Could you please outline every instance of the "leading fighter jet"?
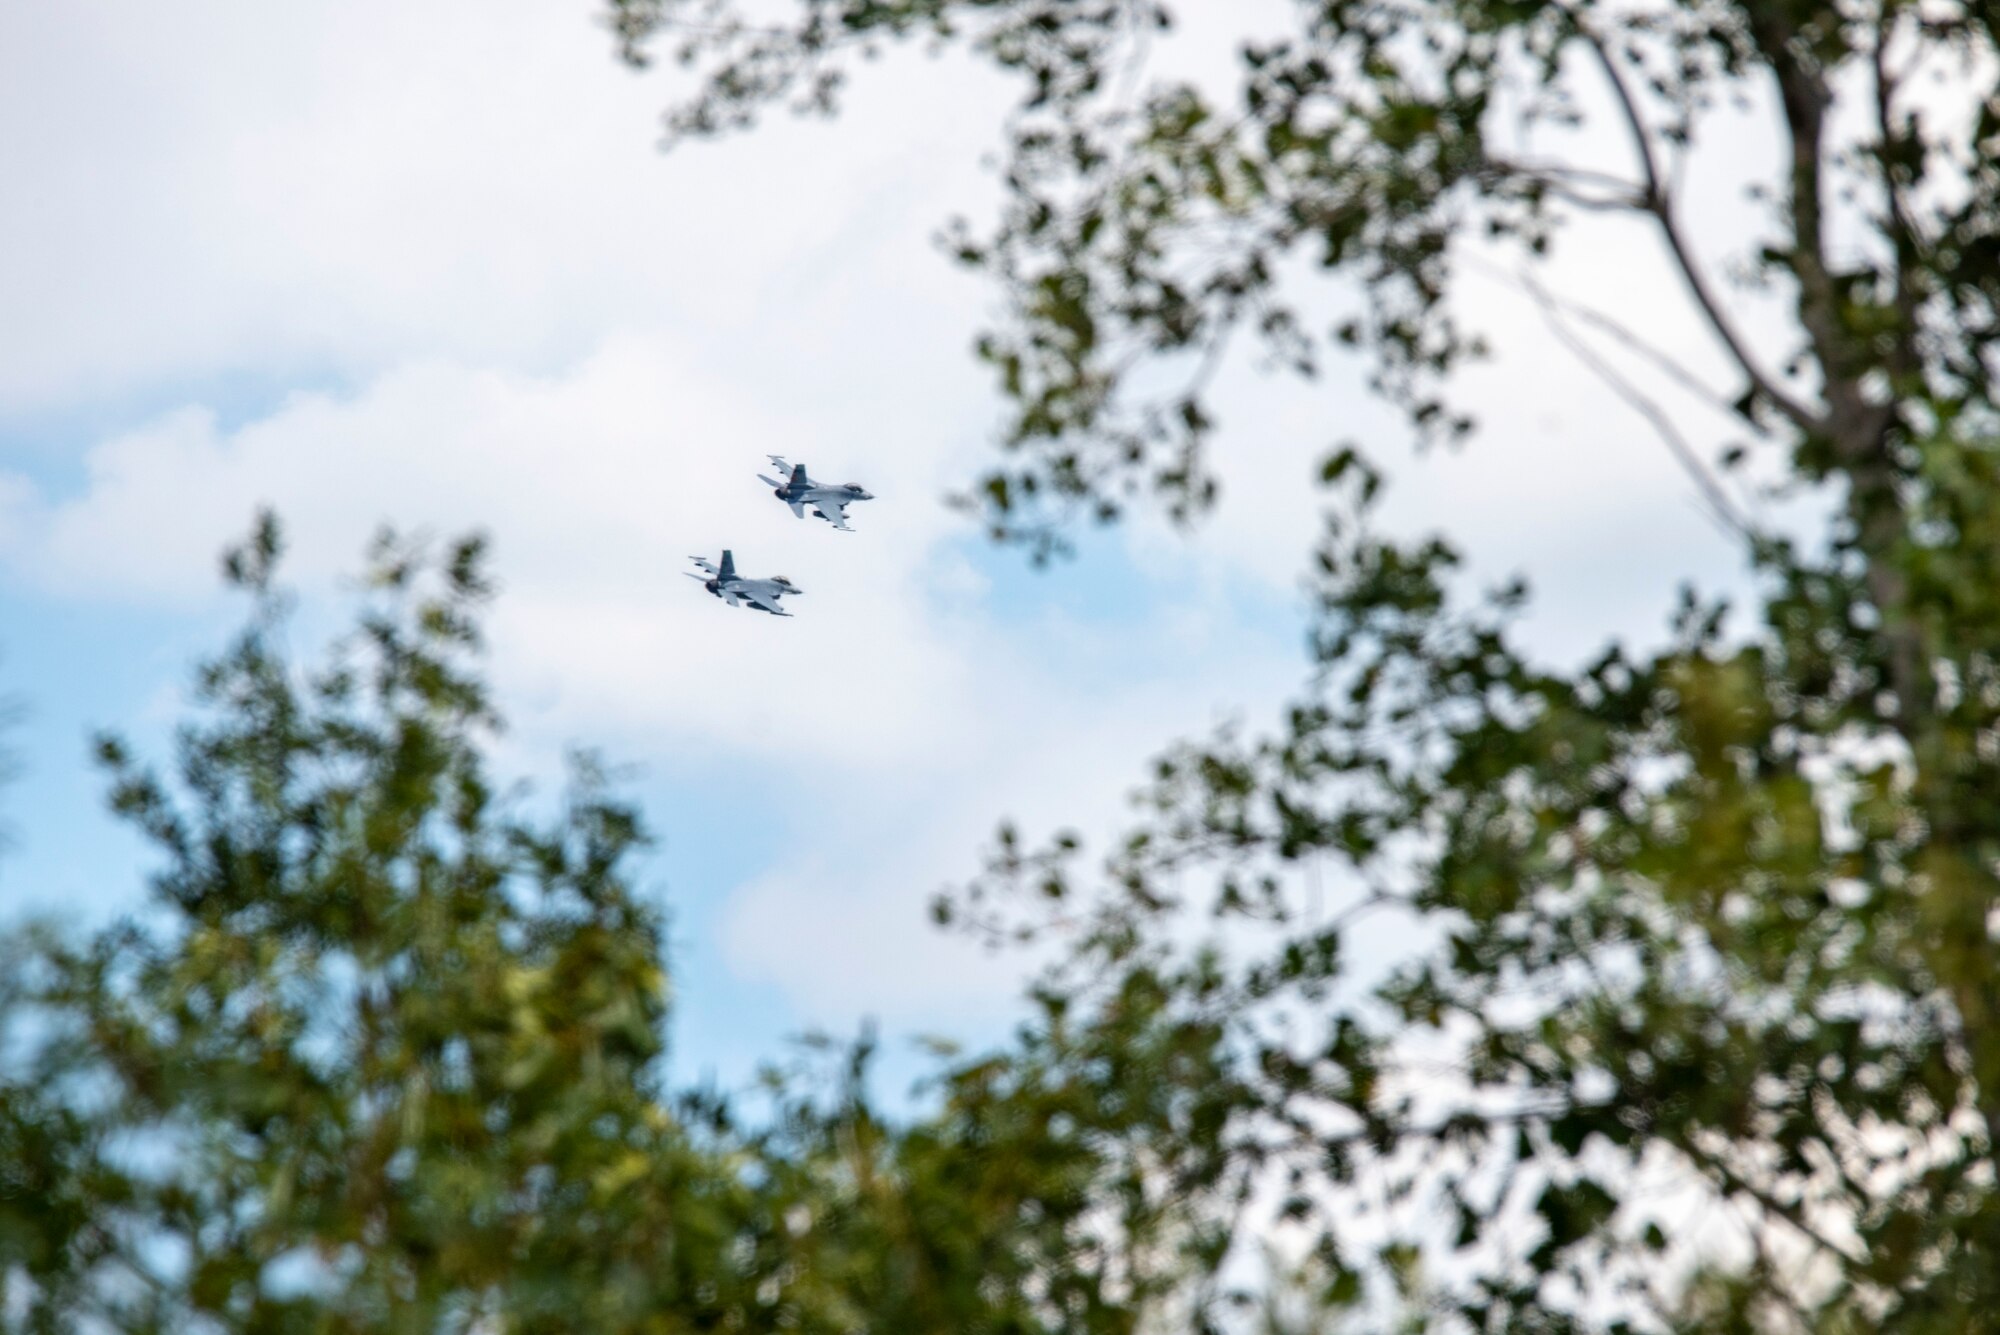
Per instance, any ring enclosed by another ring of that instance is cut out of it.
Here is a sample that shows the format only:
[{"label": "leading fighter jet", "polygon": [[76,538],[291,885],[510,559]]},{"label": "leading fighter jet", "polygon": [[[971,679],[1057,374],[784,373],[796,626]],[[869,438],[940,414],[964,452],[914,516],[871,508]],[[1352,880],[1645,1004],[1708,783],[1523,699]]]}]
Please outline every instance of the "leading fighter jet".
[{"label": "leading fighter jet", "polygon": [[805,505],[811,505],[820,517],[827,520],[839,531],[851,531],[845,521],[845,507],[854,501],[874,499],[872,493],[857,484],[826,484],[814,482],[808,477],[805,465],[789,466],[782,456],[768,455],[772,463],[781,473],[790,468],[790,478],[783,483],[763,475],[758,475],[760,481],[773,488],[778,498],[787,502],[796,516],[803,517]]},{"label": "leading fighter jet", "polygon": [[736,574],[732,551],[724,549],[719,567],[698,556],[689,558],[705,573],[701,575],[689,574],[689,578],[701,580],[707,590],[733,607],[745,605],[778,616],[793,615],[779,608],[779,598],[803,592],[782,576],[766,579],[747,579]]}]

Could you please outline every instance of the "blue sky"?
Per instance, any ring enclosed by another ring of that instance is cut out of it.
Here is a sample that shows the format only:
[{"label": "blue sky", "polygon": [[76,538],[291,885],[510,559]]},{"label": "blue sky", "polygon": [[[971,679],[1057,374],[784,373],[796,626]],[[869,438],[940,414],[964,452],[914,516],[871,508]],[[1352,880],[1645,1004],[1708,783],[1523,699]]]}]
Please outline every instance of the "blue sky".
[{"label": "blue sky", "polygon": [[[1394,522],[1451,528],[1473,548],[1481,577],[1525,569],[1541,591],[1534,631],[1551,654],[1587,652],[1612,633],[1655,634],[1679,578],[1728,582],[1736,568],[1658,444],[1580,369],[1507,351],[1547,347],[1534,311],[1496,289],[1467,288],[1502,352],[1464,388],[1489,429],[1467,453],[1415,461],[1353,367],[1308,387],[1233,367],[1221,384],[1224,509],[1190,536],[1148,519],[1087,541],[1080,560],[1041,573],[986,545],[939,501],[985,458],[997,405],[968,348],[993,299],[929,243],[944,218],[985,209],[995,189],[982,165],[1006,89],[947,60],[901,59],[859,90],[839,127],[775,121],[752,139],[660,157],[653,147],[667,84],[617,67],[590,0],[358,0],[278,6],[93,2],[0,9],[0,428],[0,690],[28,709],[5,739],[25,771],[0,793],[0,906],[109,916],[140,904],[142,850],[104,816],[84,745],[93,727],[116,726],[160,753],[191,663],[233,624],[214,558],[267,502],[289,521],[306,643],[338,618],[338,585],[378,523],[491,532],[503,593],[492,620],[495,677],[514,725],[499,759],[506,773],[552,776],[572,743],[622,762],[662,844],[644,870],[676,915],[679,1064],[733,1079],[803,1026],[992,1034],[1008,1020],[1021,966],[933,932],[923,908],[937,888],[971,871],[996,820],[1111,831],[1148,755],[1224,719],[1266,720],[1302,674],[1299,572],[1317,527],[1312,463],[1336,439],[1363,438],[1397,461]],[[870,486],[850,537],[794,520],[754,479],[771,451]],[[785,573],[805,589],[792,622],[731,614],[679,577],[687,555],[727,546],[749,574]],[[1679,305],[1642,237],[1581,249],[1557,277],[1616,304]],[[1697,365],[1716,366],[1700,328],[1665,320],[1656,334]],[[1217,32],[1196,29],[1174,57],[1199,74],[1223,59]]]}]

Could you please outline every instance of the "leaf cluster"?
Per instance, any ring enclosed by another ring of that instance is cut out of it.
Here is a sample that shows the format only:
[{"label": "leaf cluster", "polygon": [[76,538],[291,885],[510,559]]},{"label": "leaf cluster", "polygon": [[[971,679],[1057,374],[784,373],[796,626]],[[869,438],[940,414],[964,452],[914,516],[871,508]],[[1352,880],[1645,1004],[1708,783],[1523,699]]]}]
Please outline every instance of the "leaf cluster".
[{"label": "leaf cluster", "polygon": [[[113,736],[99,741],[114,809],[150,836],[158,862],[148,914],[84,937],[45,926],[9,933],[0,966],[0,1330],[493,1331],[1121,1331],[1163,1285],[1156,1253],[1174,1247],[1182,1216],[1149,1175],[1162,1164],[1213,1173],[1217,1092],[1192,1101],[1143,1078],[1156,1062],[1200,1085],[1215,1070],[1214,1033],[1169,1021],[1155,992],[1132,989],[1129,1015],[1084,1045],[1051,1022],[1011,1057],[946,1067],[925,1118],[892,1124],[866,1098],[867,1044],[794,1068],[771,1067],[757,1097],[668,1089],[662,1071],[669,992],[664,918],[631,879],[645,833],[596,762],[581,756],[560,799],[495,792],[487,755],[499,724],[478,662],[480,609],[491,592],[479,539],[436,547],[384,534],[370,561],[357,628],[318,670],[302,671],[286,653],[288,598],[275,579],[281,534],[269,515],[224,564],[253,607],[244,632],[200,670],[171,775],[156,772]],[[1113,1062],[1108,1088],[1064,1073]]]},{"label": "leaf cluster", "polygon": [[[699,134],[731,128],[790,88],[775,52],[827,71],[874,43],[920,31],[988,54],[1035,51],[1007,137],[1001,217],[951,245],[994,277],[1010,314],[980,345],[1005,394],[1007,459],[974,496],[996,533],[1052,550],[1078,511],[1109,519],[1143,496],[1186,518],[1210,504],[1208,378],[1239,332],[1306,376],[1332,348],[1359,347],[1422,440],[1469,435],[1448,384],[1481,343],[1450,301],[1475,240],[1511,245],[1530,270],[1588,215],[1626,216],[1650,228],[1737,384],[1710,385],[1613,316],[1522,283],[1555,328],[1660,434],[1759,575],[1744,618],[1689,593],[1667,648],[1552,668],[1521,645],[1519,586],[1468,600],[1450,539],[1384,537],[1368,520],[1381,480],[1352,446],[1326,463],[1337,505],[1309,575],[1315,604],[1309,685],[1271,735],[1186,745],[1162,758],[1130,838],[1093,870],[1071,836],[1034,851],[1004,834],[986,875],[938,913],[992,939],[1060,941],[1043,1002],[1082,1033],[1117,1024],[1127,983],[1162,987],[1167,1006],[1215,1026],[1232,1095],[1220,1141],[1231,1167],[1185,1201],[1192,1219],[1229,1214],[1241,1180],[1260,1205],[1189,1296],[1191,1325],[1260,1301],[1217,1280],[1268,1243],[1267,1298],[1295,1271],[1351,1324],[1459,1329],[1990,1329],[2000,1292],[2000,1052],[1994,906],[2000,898],[2000,605],[1995,604],[2000,175],[1994,14],[1976,4],[1300,0],[1289,37],[1242,48],[1231,97],[1165,81],[1125,97],[1161,9],[964,1],[915,7],[805,0],[753,31],[743,10],[658,3],[621,6],[631,39],[676,34],[697,81],[676,125]],[[1779,336],[1755,335],[1687,234],[1682,183],[1709,135],[1766,134],[1780,165],[1755,191],[1766,225],[1731,267],[1787,317]],[[1703,452],[1591,340],[1733,413],[1753,440]],[[1723,476],[1755,458],[1783,492],[1816,491],[1832,519],[1808,538],[1763,526]],[[1308,266],[1358,278],[1359,310],[1324,330],[1309,327]],[[1627,148],[1620,171],[1565,155],[1592,104]],[[1355,960],[1355,933],[1386,919],[1398,966]],[[738,77],[749,50],[779,77]]]}]

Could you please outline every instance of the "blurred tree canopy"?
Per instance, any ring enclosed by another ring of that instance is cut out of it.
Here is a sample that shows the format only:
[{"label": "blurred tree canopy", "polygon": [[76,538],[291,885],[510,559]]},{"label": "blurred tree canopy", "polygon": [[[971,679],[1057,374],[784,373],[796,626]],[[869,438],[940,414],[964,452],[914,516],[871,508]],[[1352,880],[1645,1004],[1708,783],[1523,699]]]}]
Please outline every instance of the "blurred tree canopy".
[{"label": "blurred tree canopy", "polygon": [[[1114,1330],[1160,1286],[1142,1257],[1177,1217],[1149,1192],[1148,1170],[1200,1155],[1203,1131],[1145,1073],[1227,1089],[1210,1033],[1167,1026],[1145,1007],[1091,1033],[1092,1052],[1036,1035],[1004,1061],[942,1072],[932,1114],[918,1127],[891,1128],[865,1105],[860,1051],[769,1076],[766,1097],[747,1126],[714,1091],[668,1092],[660,1080],[668,991],[661,916],[627,879],[641,826],[586,759],[553,811],[492,791],[483,752],[498,724],[477,669],[478,610],[488,593],[477,539],[438,552],[385,535],[375,549],[357,631],[310,672],[285,655],[286,596],[274,581],[280,530],[268,515],[225,565],[254,606],[246,630],[197,676],[198,715],[181,730],[172,776],[156,774],[114,737],[100,741],[116,811],[146,832],[160,856],[149,914],[81,940],[51,926],[10,933],[0,963],[0,1331],[1037,1331],[1059,1309],[1081,1330]],[[1066,1072],[1101,1059],[1130,1065],[1131,1098],[1116,1107]]]},{"label": "blurred tree canopy", "polygon": [[[1329,454],[1330,525],[1308,569],[1315,602],[1308,684],[1270,735],[1191,742],[1163,757],[1131,837],[1094,869],[1069,837],[1036,851],[1003,836],[989,875],[939,913],[1002,938],[1050,934],[1064,953],[1039,989],[1046,1032],[1075,1037],[1126,1023],[1135,988],[1176,1023],[1214,1030],[1230,1085],[1215,1165],[1151,1176],[1185,1214],[1176,1328],[1205,1329],[1274,1286],[1236,1292],[1261,1243],[1292,1290],[1264,1319],[1343,1329],[1949,1331],[2000,1328],[2000,899],[2000,424],[2000,63],[1993,6],[1925,0],[1462,3],[1458,0],[1298,0],[1281,36],[1243,46],[1225,90],[1142,76],[1149,45],[1183,7],[1147,0],[610,0],[627,58],[670,57],[687,92],[668,115],[669,140],[741,130],[773,103],[830,114],[865,57],[895,42],[962,48],[1020,84],[1005,131],[1000,216],[950,233],[956,256],[992,276],[1007,313],[979,344],[1007,403],[1001,463],[970,496],[997,533],[1048,551],[1072,523],[1150,501],[1186,517],[1213,503],[1207,374],[1236,338],[1306,375],[1351,346],[1424,440],[1477,432],[1451,399],[1452,377],[1482,346],[1452,300],[1471,243],[1513,250],[1556,328],[1639,405],[1755,566],[1758,596],[1737,614],[1690,592],[1659,652],[1612,644],[1582,666],[1550,666],[1519,642],[1520,587],[1467,597],[1450,536],[1389,536],[1369,522],[1383,475],[1359,445]],[[1591,214],[1644,226],[1735,381],[1709,387],[1610,315],[1564,302],[1533,277]],[[1682,182],[1726,136],[1775,151],[1738,254],[1697,254]],[[1735,416],[1748,443],[1696,442],[1597,350],[1634,355]],[[1400,919],[1418,945],[1386,985],[1356,985],[1348,946],[1370,916]],[[1822,503],[1818,532],[1770,530],[1735,500],[1734,469]],[[1315,266],[1360,298],[1350,317],[1314,324]],[[1307,887],[1322,867],[1343,898],[1321,913]],[[1209,1083],[1154,1093],[1200,1103]]]}]

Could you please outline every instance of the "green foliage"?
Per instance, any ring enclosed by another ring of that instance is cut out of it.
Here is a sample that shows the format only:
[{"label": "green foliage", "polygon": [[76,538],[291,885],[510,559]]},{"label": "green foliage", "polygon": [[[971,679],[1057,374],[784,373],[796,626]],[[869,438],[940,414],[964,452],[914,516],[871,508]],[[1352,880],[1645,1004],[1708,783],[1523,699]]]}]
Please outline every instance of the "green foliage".
[{"label": "green foliage", "polygon": [[198,719],[182,730],[172,780],[143,767],[115,737],[99,742],[115,809],[152,838],[157,916],[76,945],[42,934],[14,967],[6,1014],[27,1054],[9,1067],[3,1093],[24,1179],[0,1194],[11,1299],[27,1306],[22,1328],[72,1328],[91,1313],[122,1329],[454,1329],[496,1317],[517,1329],[628,1329],[670,1301],[694,1327],[748,1307],[773,1266],[728,1250],[757,1236],[755,1193],[665,1113],[651,1079],[666,1002],[659,916],[631,891],[622,868],[642,839],[632,812],[609,798],[586,763],[559,813],[540,821],[509,813],[492,791],[480,750],[496,721],[470,661],[484,586],[478,541],[457,544],[435,567],[385,535],[370,572],[371,603],[353,640],[328,668],[303,678],[281,652],[284,599],[272,582],[279,533],[269,516],[224,565],[256,605],[247,631],[197,676]]},{"label": "green foliage", "polygon": [[489,594],[477,539],[437,552],[384,535],[373,554],[358,628],[312,673],[287,658],[278,528],[269,516],[223,564],[254,608],[244,633],[196,675],[195,718],[179,732],[175,773],[157,774],[112,737],[99,742],[116,810],[150,835],[159,857],[150,912],[81,940],[46,926],[0,938],[0,1330],[799,1331],[1132,1332],[1134,1316],[1176,1285],[1192,1227],[1180,1196],[1211,1189],[1227,1163],[1217,1139],[1232,1098],[1215,1028],[1168,1013],[1165,982],[1126,980],[1119,1014],[1076,1034],[1051,1011],[1004,1057],[943,1070],[923,1120],[892,1126],[864,1098],[868,1045],[768,1075],[754,1117],[713,1091],[670,1092],[659,1077],[668,1004],[662,919],[629,879],[643,830],[586,758],[554,806],[494,793],[484,753],[498,724],[477,666],[479,607]]},{"label": "green foliage", "polygon": [[[995,277],[1011,315],[979,344],[1008,401],[1010,458],[973,493],[997,532],[1050,550],[1078,511],[1108,518],[1149,492],[1180,516],[1208,505],[1206,375],[1241,331],[1305,375],[1337,349],[1357,347],[1423,439],[1473,431],[1449,402],[1450,377],[1481,344],[1452,313],[1464,237],[1493,238],[1535,265],[1581,213],[1624,214],[1651,228],[1739,383],[1708,395],[1738,415],[1751,443],[1715,441],[1724,471],[1750,460],[1830,504],[1827,530],[1803,539],[1759,531],[1670,419],[1635,397],[1756,565],[1760,595],[1738,620],[1690,593],[1666,649],[1551,668],[1518,643],[1519,587],[1468,600],[1449,540],[1382,536],[1368,522],[1380,479],[1351,447],[1326,466],[1337,508],[1315,562],[1312,678],[1273,734],[1184,746],[1161,761],[1138,826],[1096,875],[1070,839],[1033,851],[1004,835],[988,875],[938,914],[1002,940],[1052,935],[1062,943],[1041,1003],[1073,1033],[1112,1043],[1134,985],[1164,1014],[1214,1033],[1222,1064],[1181,1096],[1224,1089],[1213,1176],[1181,1184],[1189,1238],[1222,1219],[1234,1236],[1189,1250],[1170,1323],[1199,1328],[1232,1310],[1225,1260],[1272,1245],[1267,1325],[1297,1323],[1300,1292],[1327,1285],[1316,1321],[1458,1330],[1666,1329],[1959,1331],[1994,1328],[2000,1305],[2000,782],[2000,474],[2000,106],[1994,14],[1977,5],[1300,0],[1288,38],[1242,50],[1233,99],[1156,83],[1135,103],[1120,92],[1169,10],[1157,0],[811,0],[755,9],[722,0],[612,0],[629,55],[669,41],[697,83],[669,122],[679,135],[731,130],[794,93],[824,111],[858,55],[908,36],[962,44],[1025,82],[1008,134],[1003,215],[983,237],[961,227],[953,249]],[[1727,114],[1753,115],[1780,151],[1762,234],[1735,263],[1790,306],[1783,335],[1753,340],[1685,236],[1678,182]],[[1515,125],[1572,126],[1592,102],[1610,107],[1626,168],[1528,153]],[[1609,337],[1700,387],[1614,319],[1529,284],[1568,344]],[[1357,281],[1360,311],[1325,332],[1306,327],[1301,256]],[[1401,923],[1405,964],[1379,987],[1351,975],[1351,934],[1370,916]],[[1342,895],[1337,913],[1314,906],[1322,873]],[[1140,393],[1182,366],[1184,389]]]},{"label": "green foliage", "polygon": [[[856,57],[897,39],[960,42],[1022,80],[998,225],[953,247],[1000,283],[1011,314],[980,346],[1010,404],[1009,459],[973,491],[995,531],[1052,550],[1077,512],[1109,518],[1149,493],[1187,517],[1212,502],[1205,379],[1243,330],[1303,374],[1352,346],[1424,438],[1470,434],[1446,391],[1480,340],[1451,314],[1461,237],[1494,237],[1534,263],[1581,211],[1627,215],[1653,229],[1740,383],[1719,393],[1752,440],[1715,443],[1724,470],[1749,458],[1829,502],[1828,528],[1805,539],[1758,531],[1671,421],[1650,417],[1755,563],[1760,592],[1740,617],[1690,592],[1665,648],[1552,667],[1519,643],[1520,586],[1468,598],[1447,538],[1382,535],[1370,522],[1382,481],[1358,447],[1327,460],[1331,522],[1313,562],[1310,678],[1273,731],[1182,745],[1160,760],[1133,831],[1097,870],[1070,836],[1037,850],[1004,833],[986,876],[937,908],[947,924],[1057,947],[1013,1042],[942,1066],[925,1115],[891,1124],[863,1098],[866,1046],[826,1070],[774,1073],[758,1116],[660,1085],[666,983],[659,920],[626,880],[641,830],[586,764],[558,811],[494,795],[481,756],[495,722],[473,659],[483,585],[476,543],[435,560],[385,541],[358,634],[328,668],[302,678],[283,655],[272,524],[226,563],[257,607],[244,637],[205,671],[171,781],[105,741],[116,806],[157,843],[156,915],[79,942],[49,931],[13,937],[0,981],[0,1322],[11,1328],[971,1331],[1972,1331],[2000,1320],[2000,883],[2000,421],[1994,398],[2000,295],[2000,117],[1992,14],[1966,5],[1300,0],[1291,37],[1242,52],[1233,102],[1166,84],[1129,103],[1117,78],[1170,16],[1156,0],[611,0],[628,56],[667,36],[699,82],[669,129],[703,135],[746,125],[773,99],[829,110]],[[1784,152],[1746,273],[1788,300],[1791,328],[1765,345],[1747,336],[1683,234],[1677,183],[1723,106],[1750,97]],[[1600,95],[1630,148],[1627,171],[1521,153],[1498,113],[1563,126]],[[1299,257],[1359,280],[1360,311],[1324,331],[1307,327]],[[1530,286],[1567,338],[1637,336]],[[1965,115],[1942,114],[1913,91],[1940,73]],[[1139,366],[1186,370],[1181,389],[1153,396]]]}]

